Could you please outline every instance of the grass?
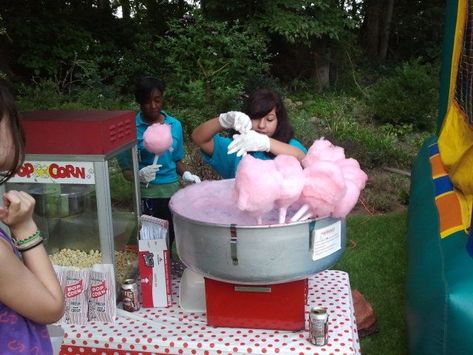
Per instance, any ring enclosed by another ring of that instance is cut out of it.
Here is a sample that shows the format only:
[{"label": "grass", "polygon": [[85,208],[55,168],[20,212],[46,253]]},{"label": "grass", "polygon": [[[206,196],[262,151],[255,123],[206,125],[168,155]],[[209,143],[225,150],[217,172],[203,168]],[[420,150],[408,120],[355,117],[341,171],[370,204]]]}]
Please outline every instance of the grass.
[{"label": "grass", "polygon": [[405,295],[406,253],[407,215],[405,211],[376,216],[353,216],[348,219],[348,238],[347,249],[340,261],[333,268],[349,272],[351,287],[359,290],[371,304],[378,320],[379,332],[366,338],[361,338],[361,350],[364,355],[402,355],[407,354],[407,339],[405,319]]}]

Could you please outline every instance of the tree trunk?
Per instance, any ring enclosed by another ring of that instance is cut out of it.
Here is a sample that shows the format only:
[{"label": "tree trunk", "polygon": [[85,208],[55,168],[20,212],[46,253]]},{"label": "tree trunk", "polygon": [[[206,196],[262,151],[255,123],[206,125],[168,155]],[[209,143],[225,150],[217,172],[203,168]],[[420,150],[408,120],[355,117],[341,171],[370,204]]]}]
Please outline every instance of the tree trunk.
[{"label": "tree trunk", "polygon": [[382,16],[382,1],[376,0],[365,0],[364,5],[364,12],[365,16],[363,21],[361,34],[362,36],[362,43],[364,47],[365,51],[369,58],[374,59],[378,59],[379,48],[380,28],[380,19]]},{"label": "tree trunk", "polygon": [[313,53],[314,63],[314,79],[316,82],[319,93],[320,92],[330,87],[330,50],[324,40],[318,47],[314,49]]},{"label": "tree trunk", "polygon": [[380,34],[379,56],[378,54],[379,59],[384,61],[386,58],[388,49],[390,33],[391,23],[393,11],[394,4],[394,0],[387,0],[386,5],[385,14],[384,18],[382,22],[382,30]]},{"label": "tree trunk", "polygon": [[390,31],[394,5],[394,0],[366,0],[363,5],[364,15],[364,19],[361,30],[362,37],[361,41],[368,57],[373,60],[380,61],[384,61],[387,55],[389,43]]}]

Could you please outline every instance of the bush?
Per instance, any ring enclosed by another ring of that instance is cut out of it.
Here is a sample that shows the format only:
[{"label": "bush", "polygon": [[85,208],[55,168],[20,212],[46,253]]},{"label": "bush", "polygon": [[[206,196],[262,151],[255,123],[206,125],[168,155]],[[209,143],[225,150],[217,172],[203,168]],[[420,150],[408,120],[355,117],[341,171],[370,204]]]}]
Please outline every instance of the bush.
[{"label": "bush", "polygon": [[381,80],[371,88],[370,93],[369,103],[375,114],[375,118],[384,123],[389,123],[394,125],[411,124],[417,130],[432,130],[435,124],[438,99],[438,78],[437,67],[426,64],[421,64],[418,59],[404,64],[396,69],[391,77]]},{"label": "bush", "polygon": [[387,165],[393,167],[408,169],[422,142],[419,133],[413,131],[412,125],[401,125],[395,126],[388,124],[375,126],[368,117],[370,112],[363,101],[354,97],[344,95],[328,93],[315,97],[312,93],[302,95],[292,96],[292,100],[286,99],[286,103],[291,121],[295,129],[297,138],[308,148],[316,138],[324,137],[333,143],[344,147],[347,156],[357,159],[364,168],[372,168]]},{"label": "bush", "polygon": [[109,86],[99,85],[95,87],[76,87],[68,94],[62,93],[57,83],[50,80],[42,80],[29,85],[21,84],[18,87],[18,105],[21,111],[44,110],[54,109],[71,110],[88,110],[92,109],[113,110],[123,109],[124,110],[133,110],[137,109],[136,105],[130,98],[117,95],[115,87]]},{"label": "bush", "polygon": [[170,35],[159,41],[159,47],[165,59],[165,64],[162,71],[168,87],[167,97],[171,100],[170,104],[174,106],[185,106],[199,110],[203,106],[209,106],[216,112],[240,107],[239,99],[248,82],[256,77],[263,77],[268,71],[269,67],[266,46],[266,40],[261,36],[237,25],[233,25],[223,22],[217,22],[203,19],[197,13],[191,22],[185,23],[174,21],[170,23]]},{"label": "bush", "polygon": [[62,96],[58,91],[57,85],[51,80],[44,80],[30,85],[20,84],[18,88],[18,105],[21,111],[41,110],[58,108],[62,103]]}]

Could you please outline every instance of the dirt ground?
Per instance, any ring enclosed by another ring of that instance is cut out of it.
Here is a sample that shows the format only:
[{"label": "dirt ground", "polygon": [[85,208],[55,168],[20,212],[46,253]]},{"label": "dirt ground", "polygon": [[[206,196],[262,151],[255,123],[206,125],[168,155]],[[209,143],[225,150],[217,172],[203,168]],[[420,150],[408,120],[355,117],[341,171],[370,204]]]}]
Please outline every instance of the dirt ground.
[{"label": "dirt ground", "polygon": [[367,171],[368,176],[368,180],[365,188],[362,192],[359,200],[352,213],[364,214],[368,214],[372,215],[392,212],[406,210],[409,202],[410,177],[408,171],[404,171],[394,172],[385,170],[385,168],[379,168]]}]

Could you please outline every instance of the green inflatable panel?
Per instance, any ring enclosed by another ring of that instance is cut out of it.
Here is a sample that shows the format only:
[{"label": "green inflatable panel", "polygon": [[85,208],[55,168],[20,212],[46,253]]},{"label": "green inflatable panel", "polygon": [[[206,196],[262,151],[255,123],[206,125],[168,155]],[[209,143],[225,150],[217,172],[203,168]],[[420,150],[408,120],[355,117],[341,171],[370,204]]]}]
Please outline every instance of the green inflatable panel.
[{"label": "green inflatable panel", "polygon": [[468,253],[466,247],[468,236],[464,231],[458,232],[440,239],[439,218],[435,201],[435,189],[429,157],[429,146],[436,143],[437,137],[433,136],[426,140],[417,157],[412,170],[410,200],[408,215],[408,242],[407,301],[407,319],[410,355],[473,355],[473,259]]}]

